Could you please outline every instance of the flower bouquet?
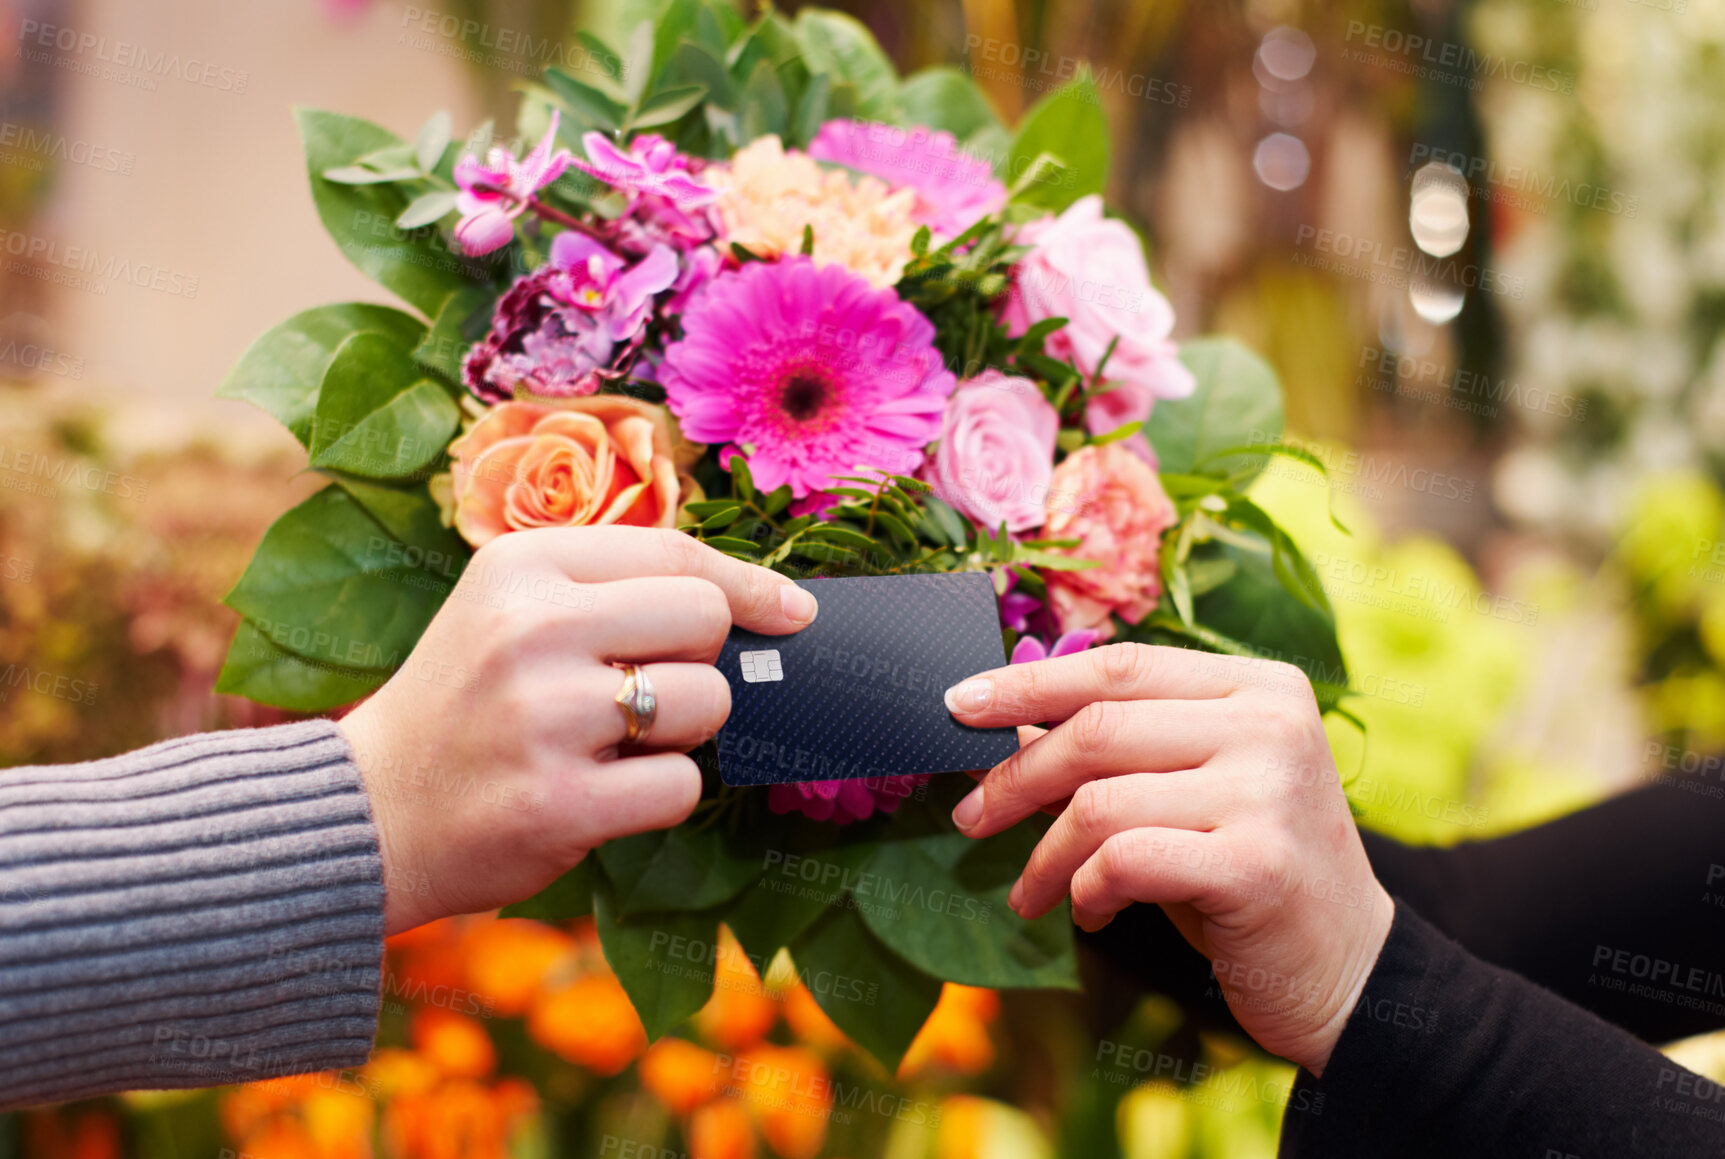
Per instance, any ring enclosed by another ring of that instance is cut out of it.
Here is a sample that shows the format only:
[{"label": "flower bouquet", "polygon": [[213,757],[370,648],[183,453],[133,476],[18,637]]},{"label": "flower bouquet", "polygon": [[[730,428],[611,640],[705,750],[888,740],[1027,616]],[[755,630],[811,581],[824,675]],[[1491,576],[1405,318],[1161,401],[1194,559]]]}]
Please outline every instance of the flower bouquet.
[{"label": "flower bouquet", "polygon": [[[409,143],[362,119],[299,110],[313,202],[341,252],[410,308],[347,302],[303,311],[258,339],[220,390],[264,407],[298,437],[329,484],[277,520],[227,600],[243,617],[218,687],[274,706],[315,713],[355,702],[391,676],[484,543],[526,528],[613,523],[676,528],[736,557],[802,577],[977,570],[992,576],[1013,661],[1128,639],[1300,662],[1331,709],[1347,683],[1322,585],[1286,533],[1242,492],[1273,453],[1317,460],[1282,445],[1280,388],[1267,364],[1230,339],[1172,340],[1173,310],[1151,284],[1138,235],[1102,207],[1108,134],[1096,85],[1082,73],[1007,129],[963,72],[938,67],[901,79],[860,23],[820,8],[745,19],[713,0],[674,0],[619,53],[583,33],[591,72],[549,71],[525,89],[514,148],[483,126],[462,145],[439,113]],[[613,842],[516,913],[553,920],[593,913],[605,954],[652,1038],[666,1033],[709,1000],[722,923],[761,973],[783,951],[833,1021],[889,1067],[902,1057],[948,980],[990,988],[1076,987],[1071,921],[1062,911],[1026,923],[1004,901],[1046,819],[976,843],[956,833],[947,814],[970,782],[961,777],[849,780],[752,790],[721,787],[708,759],[708,792],[692,819],[676,829]],[[466,576],[465,599],[508,577]]]}]

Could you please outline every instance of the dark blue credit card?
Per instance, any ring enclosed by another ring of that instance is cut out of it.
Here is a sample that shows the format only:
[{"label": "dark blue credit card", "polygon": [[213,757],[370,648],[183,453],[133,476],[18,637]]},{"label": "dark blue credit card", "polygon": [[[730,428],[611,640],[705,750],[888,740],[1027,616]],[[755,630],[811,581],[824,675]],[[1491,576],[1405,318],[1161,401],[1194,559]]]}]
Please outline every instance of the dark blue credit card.
[{"label": "dark blue credit card", "polygon": [[992,581],[984,572],[798,580],[819,602],[818,616],[809,627],[789,636],[768,636],[733,628],[716,663],[731,685],[732,710],[716,739],[721,780],[737,786],[988,769],[1018,750],[1016,728],[971,728],[955,721],[944,705],[944,690],[972,674],[1003,665],[1006,660]]}]

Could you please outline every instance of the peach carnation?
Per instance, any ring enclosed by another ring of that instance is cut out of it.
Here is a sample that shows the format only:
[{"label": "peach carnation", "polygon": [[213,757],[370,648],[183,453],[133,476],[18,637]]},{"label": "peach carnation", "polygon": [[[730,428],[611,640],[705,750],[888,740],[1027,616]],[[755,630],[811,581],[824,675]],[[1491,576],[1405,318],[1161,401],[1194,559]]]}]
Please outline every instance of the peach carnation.
[{"label": "peach carnation", "polygon": [[492,408],[450,447],[452,466],[446,486],[438,487],[459,533],[476,548],[507,532],[541,527],[619,524],[668,528],[674,526],[684,483],[684,471],[698,449],[682,442],[666,409],[623,395],[594,395],[571,399],[556,407],[525,401],[506,401]]},{"label": "peach carnation", "polygon": [[812,228],[814,243],[812,257],[817,267],[836,263],[864,277],[876,288],[888,288],[898,281],[918,227],[913,217],[917,193],[908,187],[894,191],[876,177],[854,177],[837,169],[824,170],[813,158],[794,150],[787,152],[777,136],[761,136],[734,155],[728,166],[712,166],[702,176],[719,190],[717,205],[723,238],[765,258],[801,252],[805,226]]},{"label": "peach carnation", "polygon": [[1161,535],[1177,521],[1176,508],[1163,489],[1155,469],[1121,442],[1082,447],[1055,467],[1049,493],[1048,518],[1041,533],[1044,538],[1081,540],[1064,554],[1101,563],[1095,568],[1071,571],[1045,570],[1049,605],[1061,633],[1094,627],[1105,638],[1113,634],[1112,613],[1135,625],[1155,607],[1161,592],[1159,557]]}]

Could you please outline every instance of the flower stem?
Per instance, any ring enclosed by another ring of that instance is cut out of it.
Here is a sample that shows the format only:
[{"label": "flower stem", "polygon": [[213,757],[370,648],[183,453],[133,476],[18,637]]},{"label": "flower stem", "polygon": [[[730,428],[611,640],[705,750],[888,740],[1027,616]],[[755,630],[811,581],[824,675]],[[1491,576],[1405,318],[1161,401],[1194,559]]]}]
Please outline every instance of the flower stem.
[{"label": "flower stem", "polygon": [[542,219],[552,221],[601,241],[607,241],[606,235],[597,228],[546,204],[538,198],[531,195],[524,197],[508,189],[488,183],[479,182],[472,186],[475,191],[502,196],[517,205],[523,204]]}]

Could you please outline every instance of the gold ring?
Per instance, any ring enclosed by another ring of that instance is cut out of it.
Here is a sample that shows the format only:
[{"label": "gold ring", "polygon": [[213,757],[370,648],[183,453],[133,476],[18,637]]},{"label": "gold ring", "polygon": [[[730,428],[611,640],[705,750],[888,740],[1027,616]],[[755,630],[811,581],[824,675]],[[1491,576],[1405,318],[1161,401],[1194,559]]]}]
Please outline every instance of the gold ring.
[{"label": "gold ring", "polygon": [[625,718],[625,741],[632,744],[643,742],[653,727],[656,716],[657,702],[654,690],[640,664],[623,665],[624,681],[614,699],[622,710]]}]

